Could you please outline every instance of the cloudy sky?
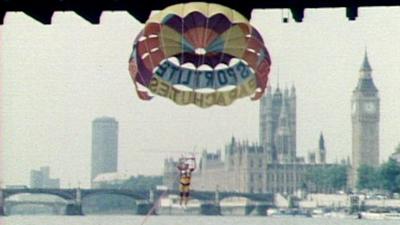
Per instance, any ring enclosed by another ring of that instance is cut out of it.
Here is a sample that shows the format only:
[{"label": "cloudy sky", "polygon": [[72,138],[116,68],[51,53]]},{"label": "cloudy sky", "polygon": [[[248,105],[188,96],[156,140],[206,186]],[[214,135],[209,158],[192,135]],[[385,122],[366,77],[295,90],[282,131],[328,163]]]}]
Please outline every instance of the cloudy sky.
[{"label": "cloudy sky", "polygon": [[[200,151],[206,148],[211,151],[222,149],[232,135],[239,139],[258,140],[258,115],[259,103],[244,98],[227,107],[214,107],[207,109],[200,109],[193,106],[177,106],[173,103],[158,96],[149,102],[140,101],[135,94],[127,69],[127,63],[133,39],[143,26],[126,12],[103,12],[100,25],[91,25],[74,13],[55,13],[52,26],[44,26],[22,13],[7,13],[4,25],[0,27],[1,75],[1,166],[3,184],[29,184],[29,171],[47,165],[51,167],[51,176],[61,178],[62,186],[89,186],[91,141],[91,123],[94,118],[102,116],[115,117],[119,122],[119,171],[130,174],[161,174],[164,157],[179,155],[179,151]],[[329,162],[348,157],[351,152],[351,135],[350,102],[352,91],[356,85],[365,49],[367,49],[370,63],[373,69],[373,77],[381,98],[380,149],[382,161],[386,160],[400,141],[400,41],[400,7],[386,8],[360,8],[358,20],[350,22],[345,16],[345,9],[328,9],[306,10],[303,23],[290,22],[286,24],[281,22],[281,10],[254,10],[251,22],[262,34],[273,61],[270,83],[276,88],[278,73],[281,87],[295,85],[297,90],[298,119],[297,136],[299,156],[317,147],[320,132],[324,132]]]}]

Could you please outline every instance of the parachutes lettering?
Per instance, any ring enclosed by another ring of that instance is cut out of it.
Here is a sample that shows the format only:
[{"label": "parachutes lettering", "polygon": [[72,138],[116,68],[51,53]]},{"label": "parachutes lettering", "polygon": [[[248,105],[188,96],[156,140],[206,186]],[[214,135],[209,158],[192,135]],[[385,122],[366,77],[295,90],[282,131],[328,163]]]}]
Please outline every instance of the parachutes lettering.
[{"label": "parachutes lettering", "polygon": [[[249,21],[237,12],[219,4],[195,2],[178,4],[168,7],[149,18],[143,29],[136,38],[129,61],[130,65],[130,74],[133,81],[140,84],[156,95],[168,98],[180,105],[192,104],[205,108],[215,105],[223,106],[232,104],[236,99],[241,98],[255,94],[252,100],[256,100],[260,98],[266,87],[271,64],[271,60],[263,39],[256,29],[250,25]],[[150,100],[145,91],[137,91],[143,100]]]}]

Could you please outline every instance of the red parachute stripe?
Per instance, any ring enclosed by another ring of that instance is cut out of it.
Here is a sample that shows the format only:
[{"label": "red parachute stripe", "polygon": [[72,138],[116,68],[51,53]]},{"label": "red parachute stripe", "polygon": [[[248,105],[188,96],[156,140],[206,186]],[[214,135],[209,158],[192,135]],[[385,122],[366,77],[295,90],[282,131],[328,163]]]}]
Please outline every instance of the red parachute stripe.
[{"label": "red parachute stripe", "polygon": [[157,23],[150,23],[145,26],[143,34],[144,36],[148,36],[153,34],[154,35],[158,35],[160,33],[161,27],[163,25],[161,25]]}]

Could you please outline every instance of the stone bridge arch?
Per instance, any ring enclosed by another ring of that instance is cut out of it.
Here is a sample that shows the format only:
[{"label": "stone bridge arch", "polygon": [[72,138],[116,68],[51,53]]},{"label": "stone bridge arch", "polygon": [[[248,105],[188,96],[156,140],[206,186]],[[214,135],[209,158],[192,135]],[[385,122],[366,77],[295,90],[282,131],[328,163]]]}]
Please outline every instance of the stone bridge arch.
[{"label": "stone bridge arch", "polygon": [[119,189],[80,189],[80,195],[81,209],[83,214],[87,214],[94,213],[101,211],[117,210],[117,211],[129,214],[133,213],[140,214],[147,214],[148,210],[153,206],[150,198],[151,194],[148,190],[141,190]]},{"label": "stone bridge arch", "polygon": [[76,197],[76,190],[74,189],[60,190],[62,189],[31,189],[25,188],[27,189],[6,189],[2,190],[2,194],[3,200],[5,200],[13,196],[21,194],[40,194],[51,195],[59,197],[67,201],[70,200],[74,200]]},{"label": "stone bridge arch", "polygon": [[240,197],[245,198],[252,201],[257,202],[268,202],[272,204],[273,204],[274,200],[274,195],[271,193],[249,193],[231,192],[219,192],[219,199],[222,200],[226,198],[235,197]]}]

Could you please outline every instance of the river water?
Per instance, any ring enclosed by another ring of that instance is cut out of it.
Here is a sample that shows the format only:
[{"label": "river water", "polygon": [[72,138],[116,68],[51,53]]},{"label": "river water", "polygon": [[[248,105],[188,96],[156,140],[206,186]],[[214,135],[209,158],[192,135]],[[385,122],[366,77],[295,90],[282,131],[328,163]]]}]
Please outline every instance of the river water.
[{"label": "river water", "polygon": [[[149,216],[144,224],[147,225],[400,225],[400,220],[366,220],[330,218],[281,217],[267,217],[245,216],[173,216]],[[0,217],[0,225],[141,225],[145,218],[144,216],[140,216],[128,215],[124,216],[108,215],[102,216],[12,216]]]}]

